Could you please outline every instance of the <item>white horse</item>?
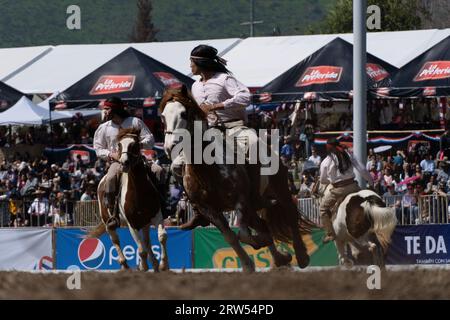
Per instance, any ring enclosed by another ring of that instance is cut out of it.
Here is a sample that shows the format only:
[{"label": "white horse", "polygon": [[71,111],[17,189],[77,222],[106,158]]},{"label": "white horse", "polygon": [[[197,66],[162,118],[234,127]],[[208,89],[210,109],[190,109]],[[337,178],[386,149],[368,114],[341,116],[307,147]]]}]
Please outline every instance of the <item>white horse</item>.
[{"label": "white horse", "polygon": [[[336,235],[335,243],[338,251],[339,263],[349,268],[353,267],[353,260],[357,260],[359,255],[363,252],[368,250],[372,254],[373,263],[382,267],[384,266],[384,257],[397,222],[394,208],[387,207],[380,196],[371,190],[361,190],[361,191],[347,195],[337,209],[337,213],[333,215],[333,225]],[[318,192],[323,191],[323,196],[329,191],[331,185],[324,186],[322,184]]]}]

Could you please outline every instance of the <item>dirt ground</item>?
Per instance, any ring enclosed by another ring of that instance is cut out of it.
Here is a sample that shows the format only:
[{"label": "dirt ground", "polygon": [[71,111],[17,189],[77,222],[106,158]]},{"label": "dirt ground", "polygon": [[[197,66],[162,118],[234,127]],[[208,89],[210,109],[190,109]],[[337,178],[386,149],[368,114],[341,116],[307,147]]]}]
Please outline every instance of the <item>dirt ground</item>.
[{"label": "dirt ground", "polygon": [[235,273],[177,273],[169,272],[157,274],[133,271],[112,273],[86,272],[81,273],[81,290],[68,290],[66,284],[69,274],[36,274],[16,272],[0,272],[0,299],[284,299],[450,299],[450,270],[433,270],[387,271],[381,275],[381,290],[368,290],[366,284],[369,275],[365,271],[350,271],[332,270],[308,272],[297,272],[290,270],[276,270],[251,274]]}]

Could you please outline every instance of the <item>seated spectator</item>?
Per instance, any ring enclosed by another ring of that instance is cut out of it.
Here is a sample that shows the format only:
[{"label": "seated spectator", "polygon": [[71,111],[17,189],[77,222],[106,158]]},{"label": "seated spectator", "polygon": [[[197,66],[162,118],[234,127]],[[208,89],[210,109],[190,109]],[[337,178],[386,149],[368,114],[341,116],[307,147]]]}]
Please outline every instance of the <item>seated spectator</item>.
[{"label": "seated spectator", "polygon": [[311,149],[312,154],[311,155],[308,159],[310,161],[313,163],[314,163],[315,166],[320,167],[321,159],[320,155],[318,155],[317,150],[314,148]]},{"label": "seated spectator", "polygon": [[387,168],[384,171],[384,175],[382,176],[381,183],[381,189],[383,193],[387,191],[387,186],[394,183],[394,178],[392,175],[391,169]]},{"label": "seated spectator", "polygon": [[300,183],[298,195],[299,198],[307,198],[311,197],[312,186],[312,182],[308,178],[307,176],[303,175],[300,180]]},{"label": "seated spectator", "polygon": [[402,199],[403,215],[403,222],[406,224],[415,224],[418,217],[418,200],[416,195],[414,189],[413,185],[409,184],[408,183],[407,191],[405,195],[404,195]]},{"label": "seated spectator", "polygon": [[435,168],[435,163],[433,159],[433,157],[431,153],[429,153],[428,155],[427,153],[426,159],[425,159],[420,162],[420,166],[422,170],[424,176],[427,178],[433,174],[434,174]]}]

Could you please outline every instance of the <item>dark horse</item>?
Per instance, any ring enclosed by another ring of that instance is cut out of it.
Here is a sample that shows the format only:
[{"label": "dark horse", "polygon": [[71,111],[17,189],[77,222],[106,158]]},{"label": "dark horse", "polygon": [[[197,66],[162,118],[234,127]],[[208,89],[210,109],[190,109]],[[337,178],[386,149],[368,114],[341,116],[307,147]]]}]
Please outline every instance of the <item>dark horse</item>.
[{"label": "dark horse", "polygon": [[[167,234],[164,228],[159,194],[156,188],[152,182],[140,151],[140,130],[132,129],[121,129],[117,137],[119,149],[120,157],[119,161],[122,166],[122,171],[120,181],[120,190],[118,200],[119,213],[122,220],[126,222],[133,238],[138,246],[138,250],[140,258],[140,269],[144,271],[148,270],[147,258],[149,254],[154,271],[164,270],[168,269],[168,260],[166,244],[167,240]],[[123,269],[128,269],[126,259],[120,247],[119,238],[115,229],[108,229],[106,223],[110,217],[107,209],[104,204],[105,182],[106,175],[99,184],[98,191],[98,198],[102,223],[89,233],[89,237],[98,237],[106,231],[108,232],[119,256],[119,262]],[[161,266],[152,251],[149,234],[150,224],[158,227],[158,238],[161,244]],[[142,236],[138,233],[142,229]]]},{"label": "dark horse", "polygon": [[[313,225],[300,216],[296,207],[291,198],[287,183],[287,169],[283,165],[275,175],[267,176],[268,180],[262,195],[275,200],[276,204],[268,209],[263,209],[261,215],[263,219],[259,216],[250,200],[250,185],[245,165],[221,164],[207,164],[203,162],[199,165],[186,162],[183,171],[183,185],[190,201],[197,206],[199,212],[213,223],[222,233],[225,239],[235,251],[242,262],[243,270],[248,271],[254,271],[254,264],[240,244],[239,240],[257,249],[263,246],[268,246],[277,266],[286,265],[290,263],[292,256],[279,252],[274,244],[273,239],[285,242],[292,242],[299,266],[304,269],[309,263],[309,257],[300,233],[310,233]],[[194,138],[194,121],[205,121],[205,115],[190,95],[185,86],[178,88],[166,90],[161,105],[161,112],[165,127],[165,150],[170,158],[172,151],[180,142],[175,138],[181,131]],[[222,212],[234,210],[245,224],[240,225],[240,232],[238,236],[231,230]],[[253,228],[258,234],[249,236],[247,227]]]}]

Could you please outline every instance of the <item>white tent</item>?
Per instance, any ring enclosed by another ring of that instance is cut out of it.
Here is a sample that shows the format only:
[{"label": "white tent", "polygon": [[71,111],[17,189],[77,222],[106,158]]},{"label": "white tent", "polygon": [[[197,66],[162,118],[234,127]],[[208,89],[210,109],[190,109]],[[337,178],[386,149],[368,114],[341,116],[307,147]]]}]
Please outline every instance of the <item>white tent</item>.
[{"label": "white tent", "polygon": [[45,109],[37,105],[30,101],[27,97],[23,96],[16,104],[4,112],[0,113],[0,125],[40,125],[44,123],[48,120],[49,116]]},{"label": "white tent", "polygon": [[[73,116],[74,116],[78,113],[80,113],[83,117],[87,117],[96,116],[101,114],[101,110],[99,109],[88,109],[84,110],[78,110],[52,111],[51,114],[51,122],[58,121],[71,120]],[[46,100],[45,100],[38,104],[38,106],[42,107],[47,113],[48,115],[49,109],[50,107],[49,102],[56,94],[49,96]]]},{"label": "white tent", "polygon": [[161,42],[129,44],[74,45],[63,45],[55,47],[51,52],[29,66],[21,72],[6,81],[7,84],[16,88],[27,94],[52,93],[64,90],[129,47],[133,47],[140,51],[186,75],[190,73],[190,65],[189,58],[191,50],[196,46],[200,44],[208,44],[217,48],[220,53],[224,53],[238,43],[240,39],[234,38],[232,39],[204,40],[191,41]]},{"label": "white tent", "polygon": [[[15,105],[0,114],[0,125],[4,126],[7,125],[40,125],[49,123],[50,119],[48,104],[47,100],[43,102],[43,106],[35,104],[26,97],[24,95]],[[82,112],[78,110],[71,111],[53,111],[51,114],[51,121],[59,121],[70,120],[78,112],[82,113],[83,116],[91,116],[100,114],[101,110],[83,110]]]},{"label": "white tent", "polygon": [[[308,56],[334,39],[338,36],[352,43],[354,34],[333,34],[331,35],[313,35],[247,38],[234,48],[224,55],[230,69],[239,80],[249,87],[261,87],[269,82]],[[372,54],[397,67],[401,67],[443,39],[450,35],[450,29],[434,30],[423,30],[367,33],[367,51]]]},{"label": "white tent", "polygon": [[22,71],[27,67],[43,57],[50,52],[51,52],[54,47],[50,46],[39,46],[35,47],[4,48],[0,49],[0,80],[5,82],[6,81],[16,74]]}]

